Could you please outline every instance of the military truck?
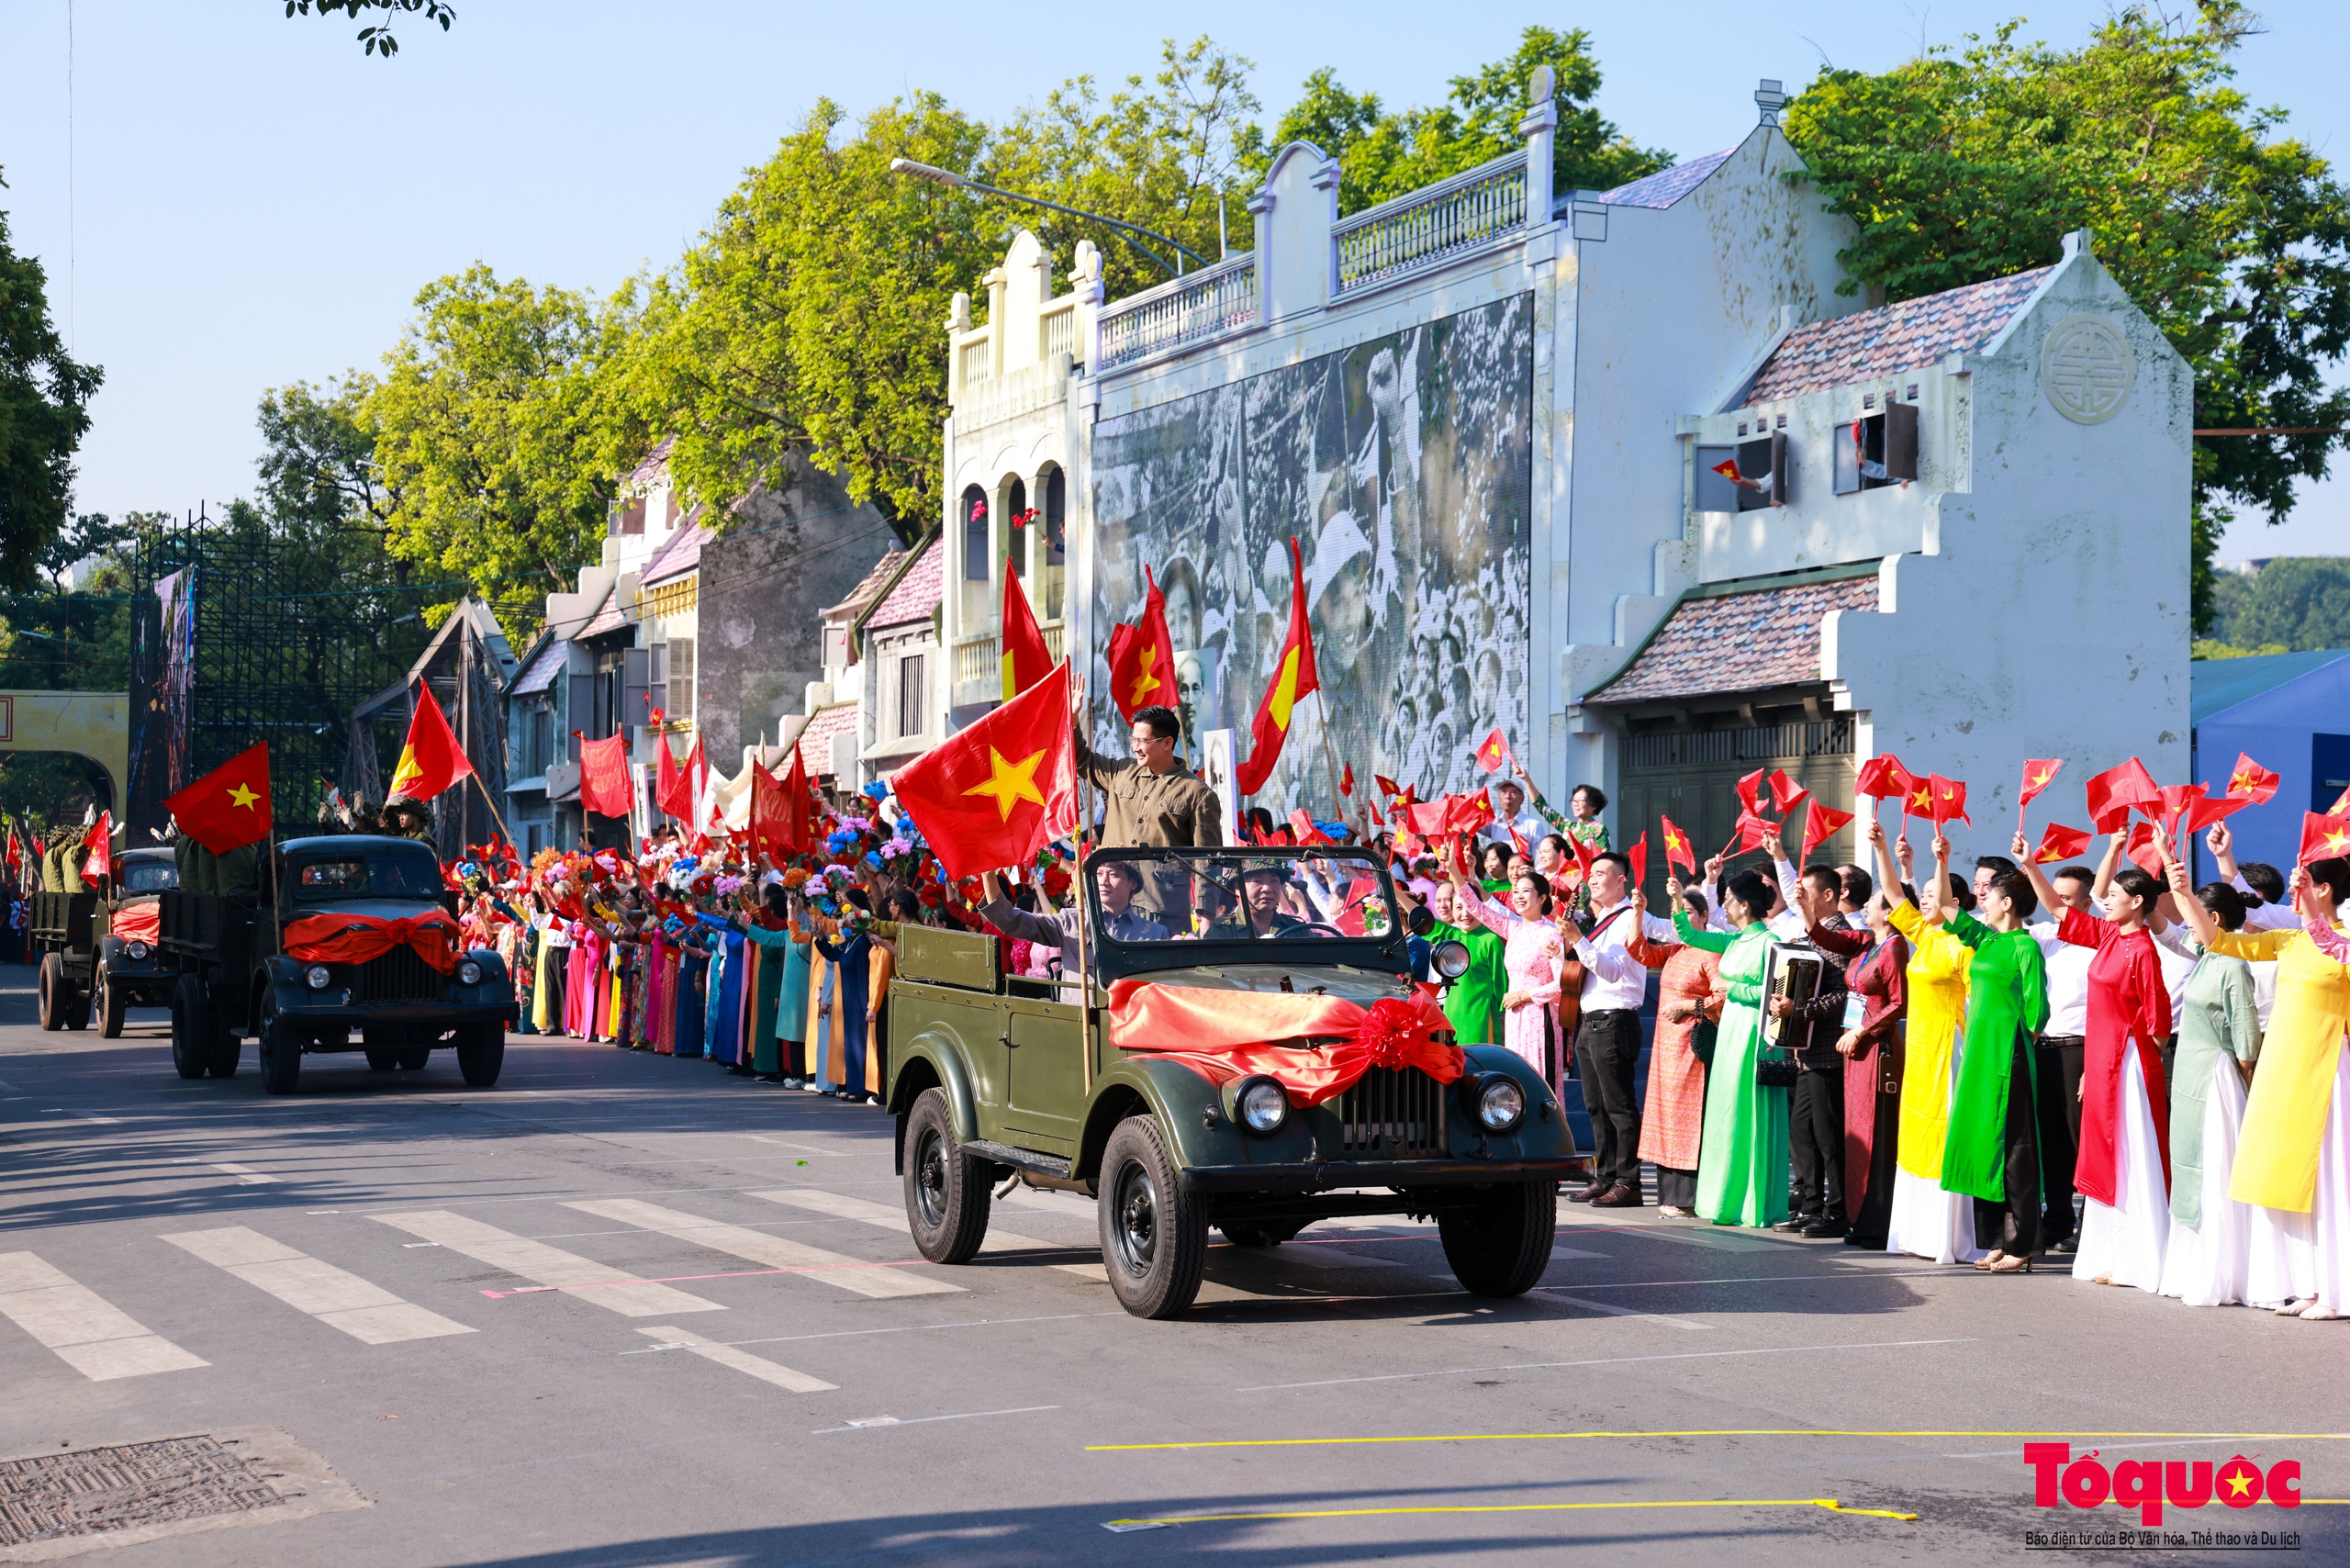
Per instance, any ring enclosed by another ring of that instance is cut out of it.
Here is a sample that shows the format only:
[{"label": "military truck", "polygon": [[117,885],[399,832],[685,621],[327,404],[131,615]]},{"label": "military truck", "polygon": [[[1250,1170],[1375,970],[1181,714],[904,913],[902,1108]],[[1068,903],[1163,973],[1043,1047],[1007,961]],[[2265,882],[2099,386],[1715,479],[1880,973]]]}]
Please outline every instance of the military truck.
[{"label": "military truck", "polygon": [[[92,887],[80,879],[78,860],[69,866],[51,866],[60,884],[31,894],[28,935],[40,955],[38,972],[39,1023],[45,1030],[84,1029],[95,1014],[105,1037],[118,1037],[129,1005],[163,1005],[172,978],[160,968],[155,953],[156,894],[177,878],[170,851],[140,848],[116,854],[112,888]],[[67,870],[75,890],[62,890]]]},{"label": "military truck", "polygon": [[514,990],[503,962],[493,950],[463,951],[447,975],[404,942],[360,963],[310,961],[285,951],[285,932],[310,917],[348,915],[348,927],[452,913],[438,862],[429,846],[409,840],[365,834],[297,838],[278,846],[259,894],[176,890],[162,894],[161,946],[176,973],[173,999],[173,1064],[183,1079],[233,1076],[240,1062],[242,1036],[253,1035],[267,1092],[295,1092],[306,1054],[361,1051],[377,1071],[422,1069],[435,1048],[453,1047],[466,1084],[489,1088],[500,1074],[506,1028],[518,1014]]},{"label": "military truck", "polygon": [[[1514,1297],[1537,1283],[1550,1260],[1559,1183],[1577,1169],[1562,1109],[1531,1066],[1498,1046],[1469,1045],[1453,1082],[1415,1067],[1374,1066],[1334,1100],[1299,1104],[1275,1078],[1205,1052],[1179,1058],[1184,1041],[1112,1037],[1126,980],[1207,991],[1337,997],[1364,1006],[1412,995],[1407,950],[1386,868],[1372,858],[1313,858],[1270,850],[1123,849],[1094,852],[1080,890],[1092,981],[1081,1000],[1072,987],[1003,975],[993,936],[905,926],[889,1005],[890,1093],[907,1220],[919,1250],[935,1263],[968,1262],[985,1238],[994,1186],[1009,1178],[1093,1197],[1106,1275],[1123,1306],[1143,1318],[1173,1317],[1196,1299],[1211,1224],[1237,1247],[1274,1248],[1318,1219],[1386,1214],[1433,1219],[1455,1277],[1477,1294]],[[1317,1062],[1335,1040],[1296,1037],[1260,1047]],[[1436,953],[1438,970],[1457,976],[1469,956],[1456,942]],[[1147,889],[1150,909],[1128,901]]]}]

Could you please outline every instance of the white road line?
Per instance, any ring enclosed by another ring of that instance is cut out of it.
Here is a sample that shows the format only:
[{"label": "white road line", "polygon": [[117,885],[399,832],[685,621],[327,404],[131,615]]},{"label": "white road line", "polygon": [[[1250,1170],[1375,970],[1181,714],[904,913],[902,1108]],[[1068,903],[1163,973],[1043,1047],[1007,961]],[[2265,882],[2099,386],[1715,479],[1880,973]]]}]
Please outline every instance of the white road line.
[{"label": "white road line", "polygon": [[165,1340],[34,1254],[28,1251],[0,1254],[0,1312],[91,1381],[105,1381],[206,1366],[211,1364]]},{"label": "white road line", "polygon": [[411,1304],[356,1275],[277,1242],[248,1227],[233,1226],[212,1230],[165,1235],[159,1238],[366,1344],[382,1344],[475,1332],[473,1328]]},{"label": "white road line", "polygon": [[[748,1192],[746,1196],[874,1225],[903,1236],[907,1234],[907,1222],[902,1208],[868,1200],[810,1188]],[[991,1224],[980,1246],[981,1253],[1016,1251],[1092,1251],[1092,1247],[1053,1242],[1001,1229]],[[1101,1263],[1055,1263],[1046,1267],[1099,1282],[1107,1282]]]},{"label": "white road line", "polygon": [[899,1418],[886,1416],[852,1421],[841,1427],[813,1430],[811,1435],[826,1435],[855,1430],[865,1430],[917,1424],[1047,1411],[1061,1408],[1058,1405],[944,1415],[924,1417]]},{"label": "white road line", "polygon": [[1371,1375],[1240,1387],[1235,1392],[1259,1392],[1387,1382],[1515,1370],[1543,1370],[1684,1360],[1936,1346],[1981,1342],[1972,1338],[1929,1340],[1741,1349],[1710,1352],[1688,1352],[1438,1369],[1426,1372]]},{"label": "white road line", "polygon": [[274,1184],[279,1182],[279,1178],[241,1164],[223,1162],[207,1161],[192,1158],[175,1159],[174,1164],[199,1165],[238,1177],[242,1184]]},{"label": "white road line", "polygon": [[1550,1255],[1555,1260],[1609,1260],[1613,1255],[1604,1253],[1555,1245]]},{"label": "white road line", "polygon": [[659,1349],[677,1348],[794,1393],[817,1393],[835,1390],[838,1385],[753,1355],[731,1346],[714,1343],[677,1327],[641,1327],[639,1333],[669,1342]]},{"label": "white road line", "polygon": [[766,1143],[802,1154],[833,1157],[845,1157],[846,1151],[837,1151],[762,1135],[742,1134],[736,1136]]},{"label": "white road line", "polygon": [[813,1271],[807,1277],[871,1298],[883,1298],[939,1294],[960,1294],[963,1288],[895,1265],[876,1266],[873,1262],[740,1226],[715,1223],[685,1212],[632,1199],[570,1201],[564,1206],[659,1233],[776,1269]]},{"label": "white road line", "polygon": [[1546,1287],[1534,1287],[1559,1303],[1603,1315],[1638,1317],[1687,1330],[1709,1330],[1712,1326],[1631,1307],[1596,1302]]},{"label": "white road line", "polygon": [[724,1309],[723,1305],[659,1283],[641,1281],[628,1272],[444,1210],[374,1216],[382,1222],[487,1263],[628,1316],[646,1316]]}]

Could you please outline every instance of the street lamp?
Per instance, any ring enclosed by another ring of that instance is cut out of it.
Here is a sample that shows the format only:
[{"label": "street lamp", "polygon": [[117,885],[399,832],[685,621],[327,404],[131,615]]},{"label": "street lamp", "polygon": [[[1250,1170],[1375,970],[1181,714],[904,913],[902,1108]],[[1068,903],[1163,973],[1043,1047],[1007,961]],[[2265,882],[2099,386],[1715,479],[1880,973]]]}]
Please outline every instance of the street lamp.
[{"label": "street lamp", "polygon": [[[1124,233],[1135,248],[1176,276],[1184,275],[1181,257],[1187,256],[1202,267],[1208,264],[1203,257],[1169,236],[1098,214],[995,187],[954,172],[901,157],[893,159],[889,166],[891,173],[923,179],[954,188],[967,189],[1053,210],[1087,220],[1104,224]],[[1157,241],[1179,253],[1179,259],[1171,263],[1136,237]]]}]

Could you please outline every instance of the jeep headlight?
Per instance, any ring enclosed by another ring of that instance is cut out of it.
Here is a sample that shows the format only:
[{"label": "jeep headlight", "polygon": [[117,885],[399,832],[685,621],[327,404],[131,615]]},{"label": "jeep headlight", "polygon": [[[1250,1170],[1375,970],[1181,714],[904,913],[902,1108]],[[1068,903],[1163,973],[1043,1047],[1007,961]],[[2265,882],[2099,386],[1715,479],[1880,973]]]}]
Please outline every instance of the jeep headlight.
[{"label": "jeep headlight", "polygon": [[1472,963],[1472,957],[1466,945],[1456,939],[1448,939],[1436,945],[1430,951],[1430,968],[1441,979],[1448,981],[1459,980],[1468,972]]},{"label": "jeep headlight", "polygon": [[125,951],[128,957],[134,960],[143,960],[149,956],[151,949],[145,942],[138,940],[131,940],[125,945]]},{"label": "jeep headlight", "polygon": [[1268,1136],[1279,1130],[1285,1123],[1290,1108],[1286,1093],[1281,1085],[1270,1078],[1256,1077],[1243,1081],[1235,1096],[1236,1117],[1247,1131],[1261,1136]]},{"label": "jeep headlight", "polygon": [[1526,1108],[1526,1095],[1522,1087],[1512,1078],[1499,1073],[1484,1077],[1479,1085],[1476,1101],[1476,1115],[1481,1127],[1489,1134],[1505,1134],[1516,1128],[1522,1120]]},{"label": "jeep headlight", "polygon": [[324,991],[330,983],[331,978],[330,969],[322,964],[312,964],[307,969],[304,976],[307,985],[313,991]]},{"label": "jeep headlight", "polygon": [[455,970],[457,980],[461,985],[469,986],[478,985],[483,978],[483,969],[478,962],[469,958],[461,961]]}]

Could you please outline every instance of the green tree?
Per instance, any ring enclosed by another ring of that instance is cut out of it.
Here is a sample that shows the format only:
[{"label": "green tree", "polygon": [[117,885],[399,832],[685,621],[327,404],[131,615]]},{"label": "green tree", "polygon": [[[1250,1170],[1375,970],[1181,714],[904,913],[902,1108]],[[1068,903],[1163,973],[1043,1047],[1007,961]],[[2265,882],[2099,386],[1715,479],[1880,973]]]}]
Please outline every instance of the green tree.
[{"label": "green tree", "polygon": [[2294,652],[2350,648],[2350,557],[2283,557],[2271,560],[2254,577],[2221,572],[2215,586],[2213,635],[2217,641],[2248,649]]},{"label": "green tree", "polygon": [[379,530],[397,509],[397,499],[383,483],[375,457],[375,435],[364,414],[367,399],[377,388],[374,377],[356,372],[319,388],[303,381],[263,392],[256,419],[264,449],[257,464],[263,509],[275,519],[342,524],[371,521]]},{"label": "green tree", "polygon": [[[2330,427],[2350,423],[2350,392],[2326,386],[2325,365],[2350,346],[2350,198],[2304,142],[2277,136],[2283,111],[2254,108],[2231,84],[2233,56],[2254,22],[2240,0],[2206,0],[2191,21],[2135,6],[2111,15],[2075,50],[2016,43],[2014,23],[1955,53],[1936,49],[1880,75],[1825,68],[1785,114],[1786,129],[1830,204],[1861,228],[1844,260],[1851,288],[1881,289],[1888,301],[1910,298],[2044,264],[2056,260],[2065,231],[2090,228],[2098,258],[2195,369],[2198,428]],[[2264,509],[2274,524],[2289,511],[2297,480],[2323,476],[2333,436],[2199,437],[2194,460],[2194,620],[2201,631],[2214,614],[2210,556],[2236,506]]]},{"label": "green tree", "polygon": [[1529,82],[1539,65],[1551,66],[1559,120],[1554,135],[1553,189],[1561,193],[1577,188],[1606,189],[1658,172],[1673,162],[1669,151],[1638,147],[1593,106],[1602,81],[1587,31],[1527,27],[1515,53],[1450,80],[1448,102],[1434,107],[1389,111],[1375,95],[1351,93],[1327,67],[1310,74],[1298,102],[1282,117],[1270,141],[1248,148],[1253,171],[1260,174],[1273,153],[1292,140],[1305,140],[1338,160],[1340,210],[1349,214],[1447,177],[1524,144],[1517,127],[1530,108]]},{"label": "green tree", "polygon": [[[28,564],[35,585],[22,591],[0,591],[0,687],[56,690],[109,690],[128,688],[129,624],[126,607],[130,580],[121,555],[146,520],[136,512],[119,523],[102,513],[76,515],[41,547]],[[79,583],[69,588],[69,576],[86,562],[92,565]]]},{"label": "green tree", "polygon": [[[470,583],[519,641],[534,632],[547,591],[563,589],[575,568],[596,558],[617,482],[643,446],[643,433],[628,417],[612,369],[643,307],[632,291],[600,304],[588,295],[498,277],[478,264],[428,286],[416,298],[419,316],[386,359],[384,376],[361,389],[350,412],[373,442],[373,483],[380,487],[388,551],[439,578]],[[288,480],[298,487],[333,484],[328,466]],[[452,593],[433,608],[436,614],[460,596]]]},{"label": "green tree", "polygon": [[364,53],[388,60],[398,51],[399,45],[387,22],[395,13],[422,13],[428,21],[436,22],[445,33],[454,19],[454,7],[444,0],[285,0],[285,14],[288,18],[297,15],[328,17],[340,13],[357,20],[373,12],[382,11],[386,21],[364,26],[355,36]]},{"label": "green tree", "polygon": [[73,457],[90,423],[87,405],[102,382],[102,369],[73,361],[54,328],[46,299],[46,274],[39,262],[13,252],[6,212],[0,212],[0,587],[22,590],[32,585],[51,543],[67,522],[75,472]]}]

